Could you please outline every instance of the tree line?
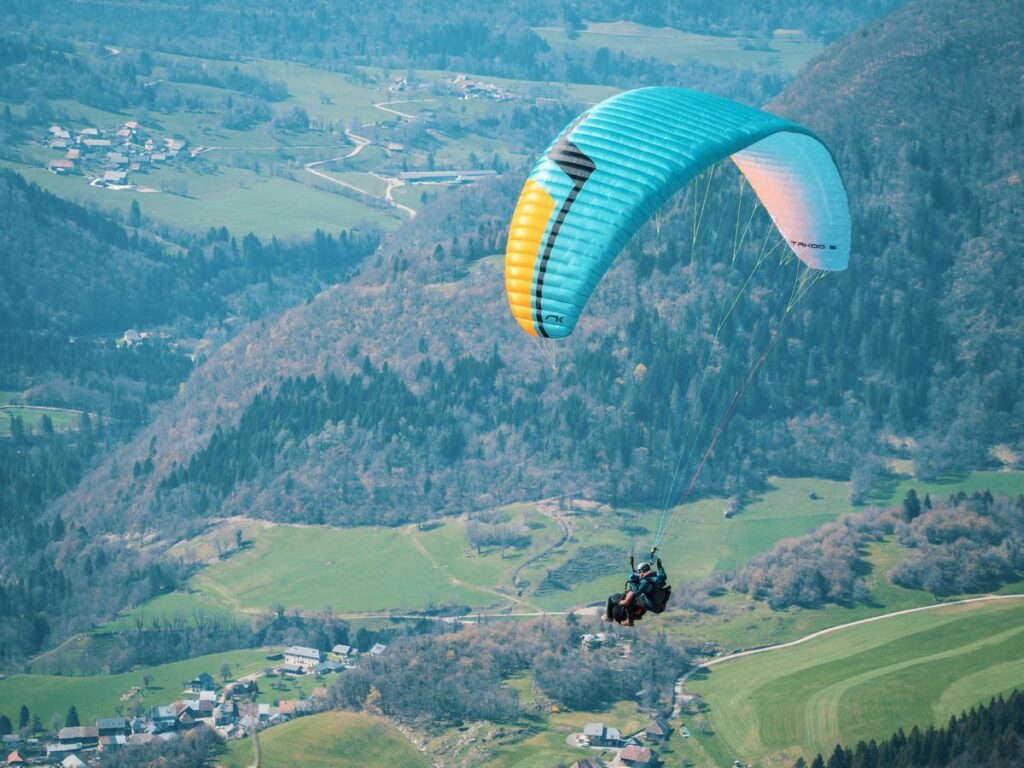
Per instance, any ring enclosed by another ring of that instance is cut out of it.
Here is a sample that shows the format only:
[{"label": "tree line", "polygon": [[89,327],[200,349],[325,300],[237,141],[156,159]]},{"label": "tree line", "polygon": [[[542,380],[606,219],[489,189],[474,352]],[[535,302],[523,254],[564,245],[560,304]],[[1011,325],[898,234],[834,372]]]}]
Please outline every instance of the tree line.
[{"label": "tree line", "polygon": [[919,498],[916,490],[910,489],[899,507],[845,516],[797,538],[782,541],[731,574],[723,574],[676,590],[680,600],[695,610],[715,610],[709,599],[728,587],[765,602],[777,611],[792,606],[815,608],[828,603],[848,605],[869,602],[867,546],[892,536],[907,552],[884,577],[898,586],[928,591],[936,597],[992,591],[1024,574],[1024,497],[993,496],[989,491],[960,492],[946,499]]},{"label": "tree line", "polygon": [[[868,742],[861,740],[852,748],[837,745],[827,758],[819,753],[810,763],[810,768],[1009,768],[1020,765],[1024,757],[1024,693],[1015,689],[1007,696],[1000,696],[954,716],[943,726],[922,728],[915,725],[908,734],[901,729],[888,738],[876,743],[873,739]],[[794,762],[794,768],[807,768],[808,764],[803,757]]]}]

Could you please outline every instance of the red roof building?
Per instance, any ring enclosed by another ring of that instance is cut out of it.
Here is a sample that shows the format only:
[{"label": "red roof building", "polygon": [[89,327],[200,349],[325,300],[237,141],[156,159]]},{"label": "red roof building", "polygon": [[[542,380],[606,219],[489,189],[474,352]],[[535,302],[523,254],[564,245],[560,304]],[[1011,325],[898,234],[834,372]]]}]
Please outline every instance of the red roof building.
[{"label": "red roof building", "polygon": [[647,768],[653,764],[654,760],[654,753],[648,748],[631,745],[622,749],[617,760],[618,764],[630,768]]}]

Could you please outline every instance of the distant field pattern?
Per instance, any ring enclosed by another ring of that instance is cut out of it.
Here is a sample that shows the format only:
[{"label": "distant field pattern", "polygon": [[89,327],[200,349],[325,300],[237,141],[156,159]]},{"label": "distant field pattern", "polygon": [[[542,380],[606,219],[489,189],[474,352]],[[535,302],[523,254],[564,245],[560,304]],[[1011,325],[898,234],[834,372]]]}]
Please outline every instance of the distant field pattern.
[{"label": "distant field pattern", "polygon": [[610,22],[590,22],[571,42],[566,36],[564,29],[550,27],[536,28],[536,32],[555,47],[579,47],[596,50],[604,47],[613,53],[623,52],[628,55],[643,59],[652,58],[675,64],[697,61],[718,66],[794,74],[811,58],[824,48],[822,41],[810,40],[798,33],[788,30],[778,30],[770,37],[759,38],[689,33],[667,27],[656,28],[625,21]]},{"label": "distant field pattern", "polygon": [[711,707],[707,717],[715,736],[701,738],[708,753],[724,759],[761,759],[784,750],[802,750],[808,757],[819,751],[828,754],[837,742],[853,745],[857,740],[886,737],[897,729],[945,722],[950,716],[994,696],[1024,686],[1024,599],[968,604],[898,616],[838,631],[798,646],[772,651],[716,665],[705,678],[688,681],[687,691],[700,693]]}]

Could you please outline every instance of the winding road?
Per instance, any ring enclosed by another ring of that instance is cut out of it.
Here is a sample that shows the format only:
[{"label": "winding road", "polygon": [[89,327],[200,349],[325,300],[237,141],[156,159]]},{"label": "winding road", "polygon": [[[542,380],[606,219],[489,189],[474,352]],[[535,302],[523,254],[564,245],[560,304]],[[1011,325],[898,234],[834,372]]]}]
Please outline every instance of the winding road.
[{"label": "winding road", "polygon": [[[327,163],[350,159],[356,156],[367,146],[372,143],[370,139],[358,135],[347,129],[345,133],[356,145],[351,151],[344,155],[311,162],[304,164],[304,170],[324,180],[370,197],[379,197],[370,191],[336,178],[322,171],[317,170],[317,166]],[[403,211],[409,215],[410,219],[416,217],[416,210],[396,202],[392,196],[393,189],[404,185],[403,181],[394,177],[383,177],[376,174],[371,174],[385,181],[387,185],[384,198],[390,205]]]},{"label": "winding road", "polygon": [[373,106],[386,112],[408,119],[413,120],[417,118],[416,115],[389,108],[387,105],[396,104],[425,103],[429,103],[437,101],[436,99],[409,99],[405,100],[399,100],[376,103]]}]

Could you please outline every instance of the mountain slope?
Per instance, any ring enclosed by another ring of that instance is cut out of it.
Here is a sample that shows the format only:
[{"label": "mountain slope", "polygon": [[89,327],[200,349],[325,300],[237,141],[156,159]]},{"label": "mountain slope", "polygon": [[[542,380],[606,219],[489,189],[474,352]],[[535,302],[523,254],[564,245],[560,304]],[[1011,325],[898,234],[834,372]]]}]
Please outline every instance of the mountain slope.
[{"label": "mountain slope", "polygon": [[[691,410],[701,351],[711,338],[710,322],[730,280],[718,263],[693,260],[688,252],[692,207],[681,197],[636,237],[603,282],[578,333],[557,351],[542,353],[516,329],[505,308],[499,267],[487,259],[467,269],[467,259],[500,250],[519,179],[448,194],[388,241],[360,277],[284,314],[276,323],[250,327],[198,369],[180,394],[141,437],[93,473],[59,508],[109,530],[160,528],[173,537],[203,523],[207,515],[241,512],[280,519],[337,523],[404,520],[580,489],[615,502],[658,501],[662,463],[684,452],[678,414]],[[914,3],[826,51],[772,107],[820,132],[833,149],[850,187],[856,237],[853,267],[825,282],[796,316],[724,434],[696,489],[741,492],[767,471],[847,474],[883,449],[876,438],[890,430],[919,438],[919,468],[934,472],[951,463],[981,463],[992,443],[1020,441],[1021,289],[1011,258],[1021,244],[1019,179],[1011,172],[1021,161],[1020,88],[1019,5],[1008,1],[968,5],[944,0]],[[736,329],[736,349],[713,374],[731,392],[758,348],[749,343],[768,320],[770,289],[754,298],[747,321]],[[732,231],[736,215],[735,178],[724,171],[711,186],[709,237]],[[136,479],[127,470],[152,449],[154,472]]]}]

